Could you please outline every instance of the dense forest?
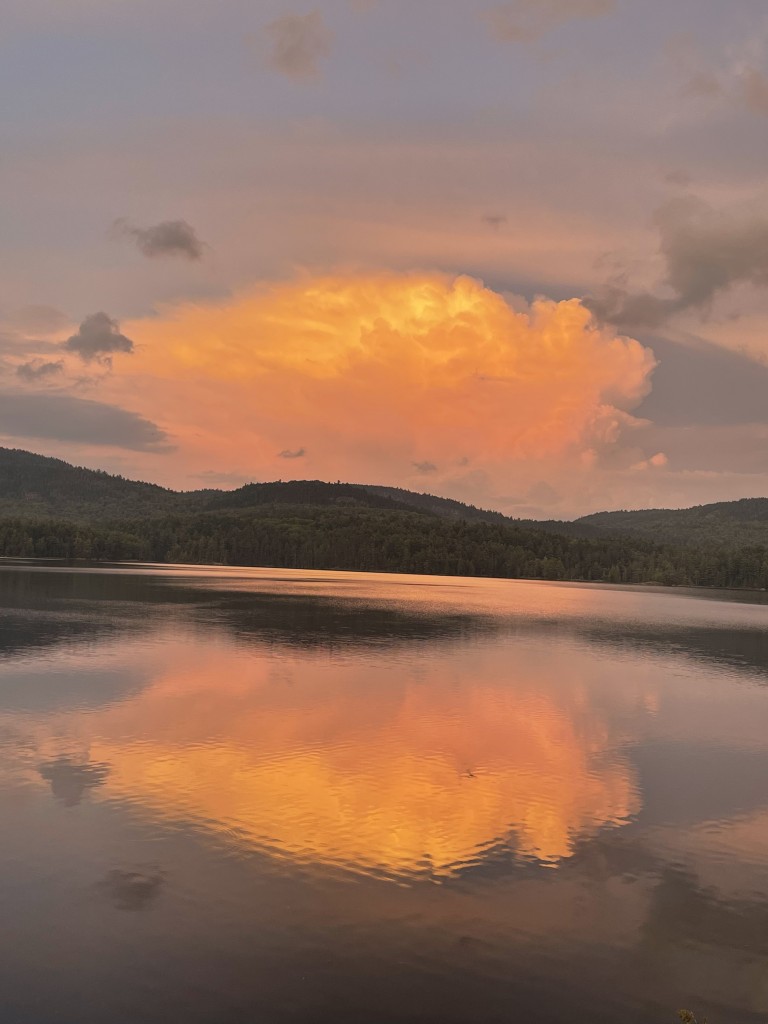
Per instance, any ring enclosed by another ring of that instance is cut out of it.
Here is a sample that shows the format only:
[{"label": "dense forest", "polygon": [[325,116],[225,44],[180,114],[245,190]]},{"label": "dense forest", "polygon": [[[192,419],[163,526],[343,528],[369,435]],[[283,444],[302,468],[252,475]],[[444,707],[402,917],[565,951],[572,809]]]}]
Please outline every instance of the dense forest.
[{"label": "dense forest", "polygon": [[177,492],[75,467],[28,453],[0,449],[0,556],[245,565],[294,568],[339,569],[514,578],[725,587],[768,588],[768,499],[673,512],[604,513],[576,523],[537,523],[518,521],[446,499],[390,488],[306,481],[251,484],[234,491]]},{"label": "dense forest", "polygon": [[256,510],[217,512],[124,520],[98,524],[16,518],[0,520],[0,554],[10,556],[250,565],[293,568],[368,570],[434,574],[721,587],[768,588],[768,547],[760,546],[735,549],[693,545],[666,545],[628,535],[602,538],[569,537],[524,527],[446,519],[424,514],[376,509],[278,505],[265,505]]},{"label": "dense forest", "polygon": [[578,520],[578,525],[590,527],[593,536],[608,533],[626,532],[675,543],[711,543],[728,546],[768,544],[768,498],[748,498],[735,501],[718,503],[677,510],[653,509],[649,510],[596,513]]}]

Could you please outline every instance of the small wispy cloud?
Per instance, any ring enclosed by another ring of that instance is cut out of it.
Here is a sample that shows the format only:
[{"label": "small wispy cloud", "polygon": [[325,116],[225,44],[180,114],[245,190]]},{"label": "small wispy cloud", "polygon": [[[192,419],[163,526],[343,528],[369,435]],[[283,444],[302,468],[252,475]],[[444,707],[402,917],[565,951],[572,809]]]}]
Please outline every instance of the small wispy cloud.
[{"label": "small wispy cloud", "polygon": [[490,213],[482,216],[482,221],[488,226],[495,231],[499,231],[504,226],[508,223],[508,219],[506,215],[499,213]]},{"label": "small wispy cloud", "polygon": [[503,42],[526,43],[533,42],[562,25],[575,20],[600,17],[615,12],[617,5],[616,0],[512,0],[512,2],[498,4],[484,12],[483,16],[489,26],[494,37]]},{"label": "small wispy cloud", "polygon": [[279,18],[267,25],[262,32],[267,48],[267,63],[274,70],[294,80],[305,81],[317,78],[320,74],[320,62],[330,56],[333,37],[320,11],[313,11],[305,15],[289,14]]},{"label": "small wispy cloud", "polygon": [[306,450],[304,447],[294,450],[287,449],[278,453],[278,457],[283,459],[290,460],[300,459],[306,456]]},{"label": "small wispy cloud", "polygon": [[438,469],[437,465],[429,461],[418,461],[411,463],[417,472],[423,474],[430,474],[436,472]]},{"label": "small wispy cloud", "polygon": [[27,383],[38,383],[47,379],[54,377],[62,372],[64,367],[64,360],[48,361],[33,360],[17,366],[16,371],[18,377]]}]

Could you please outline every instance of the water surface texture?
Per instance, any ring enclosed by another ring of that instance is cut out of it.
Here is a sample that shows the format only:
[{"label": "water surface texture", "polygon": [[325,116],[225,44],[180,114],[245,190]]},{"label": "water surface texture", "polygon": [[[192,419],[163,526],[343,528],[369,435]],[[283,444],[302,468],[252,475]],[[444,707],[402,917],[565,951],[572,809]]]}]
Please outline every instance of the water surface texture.
[{"label": "water surface texture", "polygon": [[5,563],[0,578],[0,1021],[22,1024],[229,1024],[348,1024],[673,1021],[676,1008],[689,1005],[717,1024],[765,1020],[768,1009],[768,606],[764,595],[691,593],[522,582],[263,570],[133,567],[91,569]]}]

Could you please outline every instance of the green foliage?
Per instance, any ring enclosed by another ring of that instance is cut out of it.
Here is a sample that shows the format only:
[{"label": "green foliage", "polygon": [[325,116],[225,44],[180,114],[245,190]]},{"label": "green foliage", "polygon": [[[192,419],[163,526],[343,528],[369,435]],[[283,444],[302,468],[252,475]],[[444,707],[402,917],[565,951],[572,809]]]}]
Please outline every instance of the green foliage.
[{"label": "green foliage", "polygon": [[613,583],[768,588],[768,499],[755,499],[675,512],[604,513],[573,523],[517,521],[448,499],[398,489],[316,481],[297,481],[250,484],[234,491],[176,492],[16,450],[0,449],[0,556],[206,563],[603,582]]},{"label": "green foliage", "polygon": [[329,506],[272,504],[250,509],[122,519],[94,525],[61,520],[9,518],[0,520],[0,555],[264,566],[289,568],[334,569],[533,579],[594,581],[615,583],[767,588],[768,584],[768,548],[712,551],[691,546],[670,546],[628,536],[597,538],[568,537],[521,526],[448,519],[396,510],[337,505]]},{"label": "green foliage", "polygon": [[608,533],[629,533],[671,543],[701,544],[706,542],[731,547],[768,544],[768,498],[750,498],[678,510],[665,510],[661,509],[598,513],[579,519],[573,528],[588,527],[592,536]]}]

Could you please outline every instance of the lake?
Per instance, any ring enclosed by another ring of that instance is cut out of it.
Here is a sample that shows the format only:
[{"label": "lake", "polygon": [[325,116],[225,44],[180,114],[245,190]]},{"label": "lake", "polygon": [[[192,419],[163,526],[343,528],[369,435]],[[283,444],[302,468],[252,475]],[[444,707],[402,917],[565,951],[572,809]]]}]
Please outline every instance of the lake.
[{"label": "lake", "polygon": [[305,1024],[483,1024],[553,1022],[673,1022],[678,1007],[690,1007],[716,1024],[765,1021],[768,1009],[768,609],[767,596],[491,580],[188,567],[70,567],[5,562],[0,569],[0,1016],[2,1024]]}]

